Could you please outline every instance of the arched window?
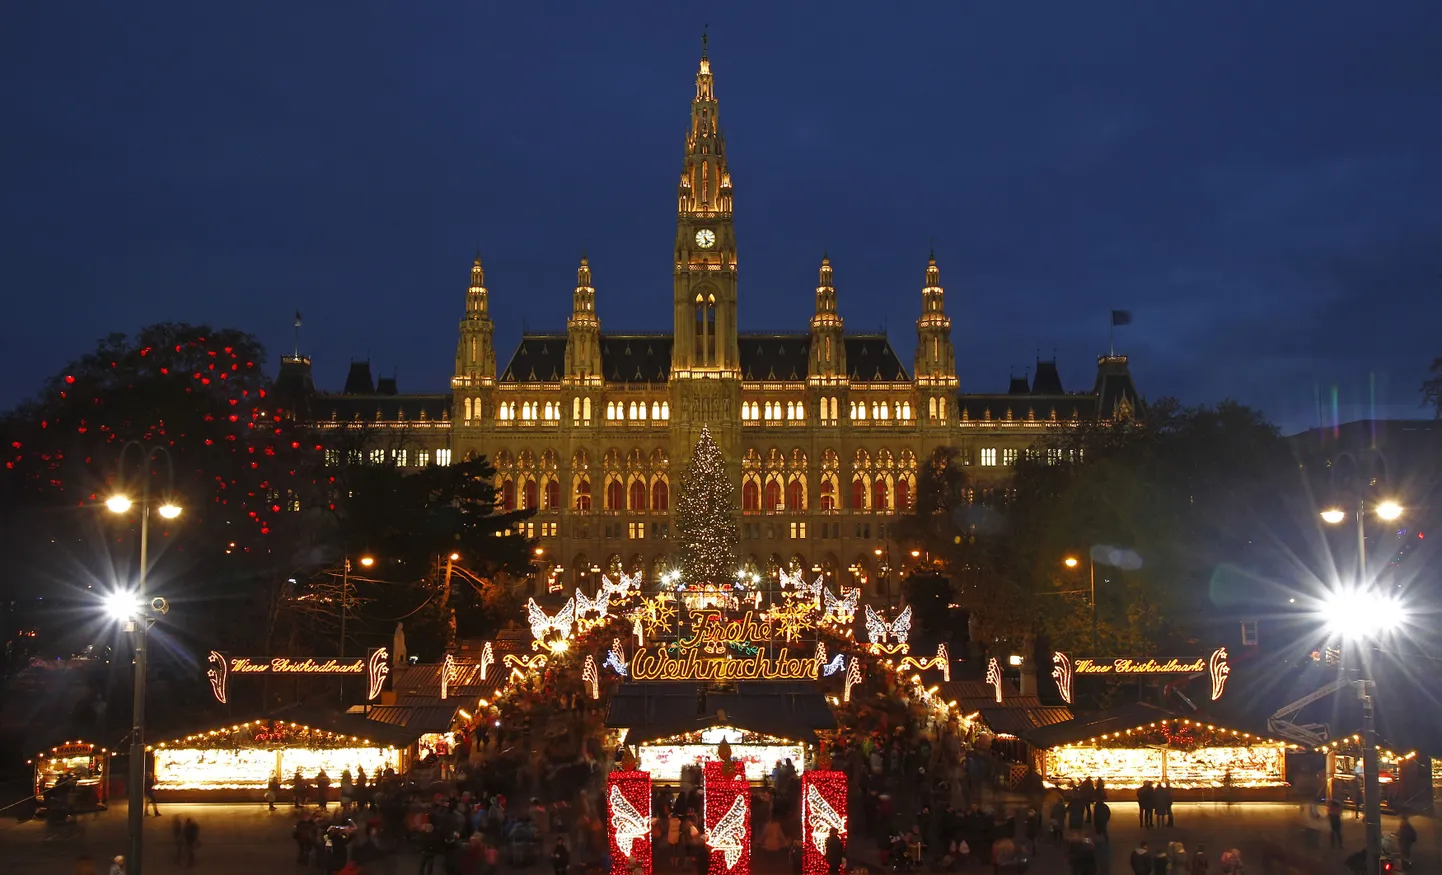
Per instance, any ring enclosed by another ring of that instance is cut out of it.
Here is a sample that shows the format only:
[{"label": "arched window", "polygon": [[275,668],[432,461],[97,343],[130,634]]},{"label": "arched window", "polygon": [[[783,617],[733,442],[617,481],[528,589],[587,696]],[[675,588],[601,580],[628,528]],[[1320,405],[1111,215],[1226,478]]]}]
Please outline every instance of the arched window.
[{"label": "arched window", "polygon": [[501,504],[504,511],[511,511],[515,510],[516,495],[514,482],[508,478],[502,481],[501,496]]},{"label": "arched window", "polygon": [[879,512],[889,509],[889,492],[886,480],[879,478],[874,481],[872,491],[873,495],[873,499],[872,503],[873,509]]},{"label": "arched window", "polygon": [[938,399],[938,418],[944,420],[947,418],[947,399],[943,397]]},{"label": "arched window", "polygon": [[897,511],[909,511],[911,508],[911,492],[909,482],[905,479],[899,479],[896,485],[895,493],[896,507]]},{"label": "arched window", "polygon": [[928,410],[929,408],[929,417],[934,420],[938,418],[937,407],[938,409],[937,400],[934,396],[929,399]]},{"label": "arched window", "polygon": [[538,507],[538,485],[535,480],[525,480],[522,492],[523,505],[525,509],[534,509]]},{"label": "arched window", "polygon": [[614,402],[607,402],[607,411],[606,416],[607,420],[614,420],[616,417],[615,406]]},{"label": "arched window", "polygon": [[591,418],[591,399],[588,397],[583,399],[582,406],[582,418],[584,422],[589,422]]},{"label": "arched window", "polygon": [[899,415],[900,419],[909,421],[912,418],[911,413],[911,407],[909,401],[901,402],[901,411]]},{"label": "arched window", "polygon": [[765,509],[768,511],[778,510],[782,508],[782,496],[781,485],[778,481],[773,479],[767,482],[765,490]]},{"label": "arched window", "polygon": [[663,401],[661,405],[662,411],[662,417],[663,421],[669,421],[669,402]]},{"label": "arched window", "polygon": [[553,479],[547,482],[545,492],[545,510],[557,510],[560,505],[560,497],[559,482]]},{"label": "arched window", "polygon": [[853,479],[851,494],[851,508],[854,510],[860,510],[865,508],[866,496],[865,484],[861,478],[858,476]]},{"label": "arched window", "polygon": [[573,423],[579,422],[581,415],[581,399],[578,397],[573,398]]},{"label": "arched window", "polygon": [[653,510],[663,512],[668,510],[669,497],[669,489],[666,481],[658,479],[652,486],[652,499],[651,504]]},{"label": "arched window", "polygon": [[613,480],[607,485],[606,492],[606,509],[616,511],[624,509],[624,488],[619,480]]},{"label": "arched window", "polygon": [[799,480],[792,480],[787,486],[787,498],[786,503],[788,508],[792,510],[802,510],[805,506],[805,496],[803,483]]},{"label": "arched window", "polygon": [[630,402],[628,412],[628,419],[633,420],[637,419],[636,404],[634,401]]},{"label": "arched window", "polygon": [[575,509],[579,512],[589,512],[592,503],[591,488],[588,478],[582,476],[576,483]]},{"label": "arched window", "polygon": [[464,403],[465,419],[468,423],[472,418],[472,398],[465,398]]},{"label": "arched window", "polygon": [[768,421],[772,419],[772,403],[768,401],[764,405],[764,419]]},{"label": "arched window", "polygon": [[646,505],[647,491],[644,483],[640,480],[636,480],[631,483],[629,493],[630,504],[629,509],[632,511],[646,511]]},{"label": "arched window", "polygon": [[835,488],[833,482],[828,479],[822,482],[820,489],[820,499],[821,509],[825,511],[830,511],[835,509]]},{"label": "arched window", "polygon": [[658,420],[662,419],[659,402],[652,402],[651,413],[651,420]]},{"label": "arched window", "polygon": [[880,412],[879,419],[885,420],[889,418],[888,402],[882,401],[880,405]]},{"label": "arched window", "polygon": [[805,407],[804,402],[797,402],[795,406],[795,419],[800,420],[805,420]]},{"label": "arched window", "polygon": [[647,419],[647,404],[643,401],[639,403],[638,412],[638,419],[643,420]]},{"label": "arched window", "polygon": [[787,420],[793,420],[796,418],[795,413],[795,406],[794,402],[788,401],[786,404],[786,416]]},{"label": "arched window", "polygon": [[759,509],[760,502],[759,487],[755,480],[748,479],[743,484],[742,495],[744,511],[755,511]]}]

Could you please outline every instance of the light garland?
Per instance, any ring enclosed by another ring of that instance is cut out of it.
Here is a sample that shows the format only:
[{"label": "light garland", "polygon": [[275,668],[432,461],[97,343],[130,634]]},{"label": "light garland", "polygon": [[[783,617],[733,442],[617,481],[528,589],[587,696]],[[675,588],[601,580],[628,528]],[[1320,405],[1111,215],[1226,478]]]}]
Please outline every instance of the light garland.
[{"label": "light garland", "polygon": [[1003,702],[1002,675],[999,660],[993,656],[989,661],[984,682],[994,687],[995,702],[999,703]]},{"label": "light garland", "polygon": [[590,696],[594,700],[599,699],[599,672],[594,658],[591,654],[587,654],[581,674],[582,681],[587,684]]},{"label": "light garland", "polygon": [[1053,666],[1052,677],[1056,680],[1059,693],[1065,703],[1069,705],[1073,703],[1073,668],[1070,658],[1060,650],[1053,653]]},{"label": "light garland", "polygon": [[861,664],[859,659],[853,658],[847,668],[844,680],[844,687],[843,702],[848,703],[851,701],[851,691],[853,686],[861,682],[862,678],[862,671]]},{"label": "light garland", "polygon": [[898,616],[889,622],[871,606],[867,605],[865,609],[865,620],[870,650],[874,653],[893,655],[905,653],[909,650],[908,640],[912,619],[912,610],[910,605],[906,606]]},{"label": "light garland", "polygon": [[480,662],[480,680],[486,681],[489,667],[495,662],[494,651],[491,641],[486,641],[481,653]]},{"label": "light garland", "polygon": [[943,681],[950,682],[950,666],[949,653],[944,643],[939,643],[936,655],[930,658],[920,658],[908,656],[901,660],[898,670],[903,672],[910,668],[918,670],[925,670],[940,669],[943,673]]},{"label": "light garland", "polygon": [[743,764],[708,760],[704,767],[704,816],[707,833],[706,843],[711,855],[710,871],[716,875],[749,875],[751,850],[750,791]]},{"label": "light garland", "polygon": [[607,776],[607,831],[613,872],[625,873],[636,872],[640,875],[650,875],[653,867],[653,850],[650,831],[651,811],[651,778],[647,772],[616,770]]},{"label": "light garland", "polygon": [[802,776],[802,820],[801,827],[803,847],[802,875],[825,875],[829,870],[826,858],[826,843],[831,829],[835,827],[843,847],[843,857],[847,841],[848,784],[845,772],[825,770],[805,772]]},{"label": "light garland", "polygon": [[[642,744],[638,750],[638,767],[654,776],[657,780],[679,783],[684,767],[704,764],[715,756],[715,741],[706,743],[664,743]],[[802,743],[779,740],[771,742],[730,742],[734,762],[754,769],[756,774],[766,774],[776,762],[790,759],[799,771],[804,772],[805,747]]]},{"label": "light garland", "polygon": [[854,622],[855,614],[859,601],[860,589],[843,587],[841,596],[837,597],[831,593],[829,589],[822,587],[822,579],[818,578],[816,585],[821,588],[821,595],[823,602],[823,616],[826,621],[838,625],[849,625]]},{"label": "light garland", "polygon": [[604,664],[610,667],[620,676],[624,677],[628,675],[628,665],[624,648],[619,638],[614,638],[612,645],[605,658]]}]

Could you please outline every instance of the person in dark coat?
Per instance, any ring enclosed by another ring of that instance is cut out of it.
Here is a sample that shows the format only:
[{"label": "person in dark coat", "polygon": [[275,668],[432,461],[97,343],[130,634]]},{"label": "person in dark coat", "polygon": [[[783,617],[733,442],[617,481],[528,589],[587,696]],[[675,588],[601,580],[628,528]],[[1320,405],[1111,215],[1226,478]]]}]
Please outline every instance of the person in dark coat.
[{"label": "person in dark coat", "polygon": [[1081,831],[1084,826],[1086,807],[1079,794],[1074,794],[1067,804],[1067,812],[1068,828],[1073,831]]},{"label": "person in dark coat", "polygon": [[1142,841],[1129,857],[1129,867],[1133,875],[1153,875],[1153,860],[1146,841]]},{"label": "person in dark coat", "polygon": [[319,807],[323,809],[327,807],[328,790],[331,784],[331,780],[323,768],[317,775],[315,779],[315,785],[317,793]]},{"label": "person in dark coat", "polygon": [[1407,815],[1403,815],[1400,820],[1397,836],[1403,860],[1411,861],[1412,849],[1419,837],[1415,828],[1410,822]]},{"label": "person in dark coat", "polygon": [[1342,848],[1342,807],[1340,801],[1334,797],[1328,800],[1326,808],[1327,818],[1330,826],[1329,847]]},{"label": "person in dark coat", "polygon": [[1153,826],[1153,809],[1155,802],[1155,791],[1150,781],[1145,781],[1137,792],[1137,800],[1139,808],[1139,826],[1146,828]]},{"label": "person in dark coat", "polygon": [[552,853],[552,866],[554,875],[566,875],[570,864],[570,853],[565,845],[563,840],[558,838]]},{"label": "person in dark coat", "polygon": [[1165,783],[1158,786],[1155,790],[1156,799],[1155,804],[1159,825],[1174,827],[1174,820],[1172,812],[1173,795],[1169,783]]},{"label": "person in dark coat", "polygon": [[842,866],[844,855],[844,849],[836,828],[832,827],[829,832],[825,842],[824,854],[828,869],[828,875],[839,875]]},{"label": "person in dark coat", "polygon": [[1076,794],[1084,806],[1085,812],[1085,822],[1090,823],[1093,818],[1093,805],[1095,801],[1095,785],[1091,777],[1087,777],[1082,783],[1078,789]]},{"label": "person in dark coat", "polygon": [[1104,801],[1098,800],[1094,806],[1094,827],[1098,844],[1109,845],[1109,836],[1108,831],[1111,814],[1109,805]]}]

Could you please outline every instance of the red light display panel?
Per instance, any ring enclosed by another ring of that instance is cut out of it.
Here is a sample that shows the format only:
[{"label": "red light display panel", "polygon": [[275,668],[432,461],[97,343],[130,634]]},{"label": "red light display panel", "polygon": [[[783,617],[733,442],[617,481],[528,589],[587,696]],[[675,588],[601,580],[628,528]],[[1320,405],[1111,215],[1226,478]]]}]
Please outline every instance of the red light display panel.
[{"label": "red light display panel", "polygon": [[641,875],[649,875],[652,871],[652,848],[650,828],[651,810],[651,778],[647,771],[617,771],[611,773],[607,780],[607,828],[613,872],[630,872],[639,871]]},{"label": "red light display panel", "polygon": [[730,775],[723,772],[723,762],[713,760],[705,763],[704,770],[705,823],[708,834],[707,844],[710,850],[710,875],[749,875],[751,845],[750,786],[745,777],[743,763],[732,762]]},{"label": "red light display panel", "polygon": [[825,855],[826,842],[832,828],[836,829],[844,850],[847,842],[848,783],[844,772],[828,770],[824,771],[808,771],[802,774],[802,803],[803,875],[826,875],[828,868]]}]

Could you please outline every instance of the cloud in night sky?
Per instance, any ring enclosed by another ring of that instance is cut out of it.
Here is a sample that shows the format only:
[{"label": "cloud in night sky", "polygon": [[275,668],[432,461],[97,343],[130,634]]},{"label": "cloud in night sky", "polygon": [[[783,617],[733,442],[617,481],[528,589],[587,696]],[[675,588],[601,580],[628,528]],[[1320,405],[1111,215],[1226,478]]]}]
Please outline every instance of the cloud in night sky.
[{"label": "cloud in night sky", "polygon": [[503,362],[522,329],[563,327],[580,251],[590,254],[603,329],[668,329],[675,194],[702,22],[711,24],[711,50],[736,193],[742,329],[804,330],[813,308],[816,267],[824,250],[834,260],[841,311],[852,330],[884,326],[909,362],[927,249],[934,239],[966,391],[1004,391],[1008,376],[1056,354],[1068,389],[1088,389],[1113,306],[1136,314],[1117,337],[1144,394],[1201,403],[1231,397],[1259,406],[1289,431],[1310,426],[1335,392],[1340,415],[1424,416],[1416,389],[1432,356],[1442,355],[1442,112],[1442,5],[1416,0],[1367,5],[1321,0],[1305,3],[1120,4],[730,4],[712,9],[671,4],[247,5],[157,3],[139,6],[10,4],[0,16],[0,88],[8,130],[0,145],[7,182],[0,196],[0,259],[8,318],[0,321],[0,407],[15,403],[103,334],[161,320],[207,321],[256,331],[276,355],[289,351],[291,314],[300,307],[320,384],[339,389],[349,359],[369,357],[381,374],[397,370],[403,392],[446,387],[472,252],[483,251]]}]

